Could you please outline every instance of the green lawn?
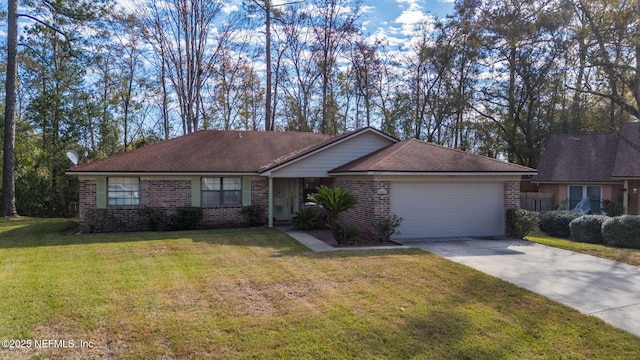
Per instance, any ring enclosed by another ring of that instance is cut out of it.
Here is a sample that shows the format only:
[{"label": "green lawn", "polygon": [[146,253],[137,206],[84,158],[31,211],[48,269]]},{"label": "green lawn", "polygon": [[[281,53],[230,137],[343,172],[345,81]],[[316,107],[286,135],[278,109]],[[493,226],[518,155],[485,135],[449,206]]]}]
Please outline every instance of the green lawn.
[{"label": "green lawn", "polygon": [[[430,359],[562,359],[637,359],[640,355],[640,338],[614,328],[601,321],[474,270],[418,250],[350,251],[314,254],[277,230],[249,229],[182,232],[72,235],[73,223],[63,220],[20,219],[0,220],[0,339],[49,340],[73,340],[75,348],[37,348],[0,350],[0,358],[101,358],[148,359],[164,358],[349,359],[353,358]],[[79,348],[80,341],[92,342],[93,348]]]},{"label": "green lawn", "polygon": [[640,250],[634,249],[617,248],[598,244],[583,243],[561,238],[552,237],[542,233],[534,233],[526,237],[525,239],[538,243],[563,249],[621,262],[633,265],[640,266]]}]

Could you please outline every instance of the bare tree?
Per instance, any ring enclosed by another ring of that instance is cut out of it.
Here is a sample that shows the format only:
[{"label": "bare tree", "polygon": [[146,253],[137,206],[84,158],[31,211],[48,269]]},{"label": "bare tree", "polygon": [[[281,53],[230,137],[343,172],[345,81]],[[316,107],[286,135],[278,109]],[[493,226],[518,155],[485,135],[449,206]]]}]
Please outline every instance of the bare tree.
[{"label": "bare tree", "polygon": [[321,88],[321,101],[322,113],[320,130],[324,133],[336,134],[335,111],[331,111],[335,106],[330,92],[339,57],[345,54],[353,36],[358,30],[356,26],[360,15],[360,2],[356,0],[313,0],[313,6],[314,12],[309,14],[315,36],[316,50],[319,54],[318,65],[320,71],[322,83]]},{"label": "bare tree", "polygon": [[152,40],[153,46],[158,56],[162,57],[166,77],[170,80],[178,100],[184,133],[190,133],[198,130],[203,120],[202,97],[202,91],[205,86],[212,76],[217,57],[217,47],[212,45],[215,28],[215,20],[221,11],[222,5],[222,0],[173,0],[165,1],[153,0],[146,12],[141,17],[145,27],[145,38]]}]

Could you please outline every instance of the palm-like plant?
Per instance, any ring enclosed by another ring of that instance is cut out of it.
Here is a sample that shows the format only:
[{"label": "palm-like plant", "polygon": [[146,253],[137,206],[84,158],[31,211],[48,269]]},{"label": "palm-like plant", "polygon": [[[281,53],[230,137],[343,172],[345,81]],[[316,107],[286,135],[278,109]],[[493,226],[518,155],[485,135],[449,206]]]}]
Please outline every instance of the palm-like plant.
[{"label": "palm-like plant", "polygon": [[338,216],[340,213],[355,207],[357,201],[350,191],[337,187],[329,187],[325,185],[321,185],[316,188],[317,192],[309,195],[307,199],[323,207],[326,212],[326,216],[327,224],[334,234],[335,241],[340,241],[340,236],[336,236],[340,231],[340,227],[337,222]]}]

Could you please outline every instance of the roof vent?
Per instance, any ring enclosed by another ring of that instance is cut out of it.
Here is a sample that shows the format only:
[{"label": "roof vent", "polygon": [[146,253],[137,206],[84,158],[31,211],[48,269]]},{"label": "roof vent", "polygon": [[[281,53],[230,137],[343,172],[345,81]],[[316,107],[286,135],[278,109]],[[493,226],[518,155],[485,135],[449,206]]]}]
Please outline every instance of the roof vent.
[{"label": "roof vent", "polygon": [[241,139],[242,139],[242,133],[238,133],[238,138]]}]

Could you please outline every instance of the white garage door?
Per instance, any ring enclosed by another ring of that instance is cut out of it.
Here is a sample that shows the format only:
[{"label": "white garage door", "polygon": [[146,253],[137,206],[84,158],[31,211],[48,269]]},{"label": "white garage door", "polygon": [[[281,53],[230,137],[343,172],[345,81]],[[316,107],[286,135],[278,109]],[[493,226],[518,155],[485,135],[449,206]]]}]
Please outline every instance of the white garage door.
[{"label": "white garage door", "polygon": [[391,213],[399,216],[404,219],[399,228],[401,233],[397,238],[423,238],[473,236],[498,236],[503,235],[504,211],[504,185],[500,183],[434,183],[412,182],[391,182]]}]

